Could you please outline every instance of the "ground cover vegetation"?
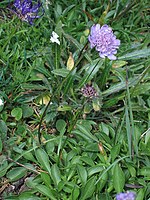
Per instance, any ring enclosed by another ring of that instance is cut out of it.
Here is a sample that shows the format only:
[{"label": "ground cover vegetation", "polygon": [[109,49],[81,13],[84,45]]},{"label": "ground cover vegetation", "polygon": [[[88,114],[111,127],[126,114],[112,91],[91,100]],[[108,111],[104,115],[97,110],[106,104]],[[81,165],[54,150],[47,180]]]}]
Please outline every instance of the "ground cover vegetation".
[{"label": "ground cover vegetation", "polygon": [[122,200],[146,200],[150,199],[150,101],[150,78],[149,17],[149,0],[118,0],[112,1],[104,0],[82,1],[74,0],[52,0],[32,1],[32,6],[30,1],[9,1],[5,0],[0,2],[0,199],[9,200],[87,200]]}]

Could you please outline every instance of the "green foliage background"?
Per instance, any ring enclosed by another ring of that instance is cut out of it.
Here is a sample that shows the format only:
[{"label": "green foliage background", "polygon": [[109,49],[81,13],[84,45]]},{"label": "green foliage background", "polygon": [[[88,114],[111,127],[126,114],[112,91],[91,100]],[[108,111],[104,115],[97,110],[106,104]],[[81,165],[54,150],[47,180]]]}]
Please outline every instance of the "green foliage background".
[{"label": "green foliage background", "polygon": [[[45,11],[44,16],[36,21],[34,27],[22,21],[7,8],[9,1],[0,2],[0,98],[5,102],[0,107],[0,175],[1,181],[0,186],[1,198],[7,200],[13,199],[18,200],[43,200],[47,199],[58,200],[83,200],[87,199],[94,200],[113,200],[118,192],[133,191],[137,194],[136,200],[150,200],[150,166],[150,98],[149,94],[150,88],[150,75],[149,20],[149,4],[148,0],[132,1],[125,0],[107,1],[100,1],[96,0],[90,1],[49,1],[48,8],[45,0],[42,0]],[[94,23],[107,24],[111,26],[117,38],[121,40],[121,45],[118,51],[118,61],[101,60],[96,51],[90,49],[88,42],[88,36],[90,28]],[[93,98],[85,98],[80,91],[85,85],[91,83],[99,94]],[[51,43],[50,38],[53,30],[59,35],[60,46],[55,43]],[[71,63],[67,64],[68,58],[76,64],[70,71]],[[10,186],[16,187],[11,191]]]}]

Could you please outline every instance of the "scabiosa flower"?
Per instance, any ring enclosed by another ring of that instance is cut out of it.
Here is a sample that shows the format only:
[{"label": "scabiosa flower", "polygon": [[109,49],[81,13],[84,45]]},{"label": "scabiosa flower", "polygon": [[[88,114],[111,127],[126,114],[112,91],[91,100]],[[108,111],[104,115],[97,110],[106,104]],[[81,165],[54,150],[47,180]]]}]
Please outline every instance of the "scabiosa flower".
[{"label": "scabiosa flower", "polygon": [[97,93],[94,87],[88,84],[84,86],[81,90],[81,91],[83,95],[83,96],[91,98],[97,96]]},{"label": "scabiosa flower", "polygon": [[[42,3],[38,0],[37,4],[36,5],[35,1],[29,0],[15,0],[13,5],[15,6],[14,11],[19,17],[20,19],[21,17],[22,21],[26,21],[28,22],[32,25],[34,20],[37,18],[39,18],[43,15],[44,11],[42,5]],[[40,10],[42,10],[41,15],[39,15]]]},{"label": "scabiosa flower", "polygon": [[116,58],[115,54],[117,53],[117,49],[118,49],[120,44],[120,40],[116,39],[116,37],[113,32],[111,28],[107,25],[102,25],[104,26],[100,27],[100,24],[96,24],[91,27],[91,31],[89,36],[88,39],[90,43],[91,48],[95,47],[98,52],[99,52],[99,56],[102,58],[108,57],[111,60],[116,60]]},{"label": "scabiosa flower", "polygon": [[124,193],[120,193],[116,195],[116,200],[135,200],[136,198],[136,194],[132,192],[128,192]]}]

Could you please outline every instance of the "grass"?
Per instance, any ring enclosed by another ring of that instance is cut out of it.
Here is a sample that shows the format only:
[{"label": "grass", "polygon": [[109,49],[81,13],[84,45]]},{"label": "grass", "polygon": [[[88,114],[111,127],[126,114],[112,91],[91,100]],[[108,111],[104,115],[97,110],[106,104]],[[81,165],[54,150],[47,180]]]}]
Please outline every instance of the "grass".
[{"label": "grass", "polygon": [[[51,1],[47,9],[45,0],[43,3],[45,11],[44,16],[35,21],[35,25],[31,26],[27,23],[22,21],[8,9],[8,1],[3,1],[0,6],[0,97],[4,103],[0,108],[0,199],[30,200],[44,200],[48,199],[57,200],[83,200],[87,199],[94,200],[114,200],[117,193],[131,191],[136,192],[136,200],[149,200],[150,186],[149,182],[150,174],[150,98],[149,93],[150,89],[149,28],[149,4],[148,0],[132,1],[133,2],[123,0],[119,1],[75,1]],[[121,44],[117,54],[118,59],[114,62],[107,59],[101,59],[96,51],[90,49],[88,38],[90,28],[94,23],[107,24],[111,26],[117,38],[121,40]],[[87,84],[92,84],[98,94],[93,98],[85,98],[80,90]],[[53,30],[59,35],[60,45],[49,41]]]}]

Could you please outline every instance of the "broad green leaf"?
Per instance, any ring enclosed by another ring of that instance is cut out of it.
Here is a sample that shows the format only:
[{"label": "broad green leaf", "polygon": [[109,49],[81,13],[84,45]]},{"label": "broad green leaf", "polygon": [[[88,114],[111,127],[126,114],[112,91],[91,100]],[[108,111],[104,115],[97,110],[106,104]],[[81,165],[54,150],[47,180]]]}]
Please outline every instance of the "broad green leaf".
[{"label": "broad green leaf", "polygon": [[36,162],[36,160],[31,152],[25,151],[27,152],[23,152],[23,156],[24,158],[33,162]]},{"label": "broad green leaf", "polygon": [[136,50],[130,53],[128,53],[120,57],[118,57],[118,60],[130,60],[144,58],[150,56],[150,48],[144,48],[146,49]]},{"label": "broad green leaf", "polygon": [[51,200],[57,200],[57,199],[54,195],[55,192],[51,189],[44,185],[39,184],[35,186],[35,189],[39,190],[37,191],[39,192],[47,197]]},{"label": "broad green leaf", "polygon": [[16,108],[14,108],[11,112],[11,114],[14,118],[15,116],[15,118],[18,122],[22,117],[22,109],[18,107]]},{"label": "broad green leaf", "polygon": [[1,155],[0,158],[0,177],[2,177],[6,174],[8,165],[8,162],[5,156],[3,155]]},{"label": "broad green leaf", "polygon": [[18,180],[24,176],[26,175],[27,169],[23,167],[16,167],[12,169],[6,174],[6,176],[10,181],[14,181]]},{"label": "broad green leaf", "polygon": [[[145,193],[145,188],[140,188],[138,191],[136,198],[136,200],[144,200],[145,198],[144,199]],[[148,200],[149,200],[149,199],[148,198]]]},{"label": "broad green leaf", "polygon": [[99,166],[98,165],[88,168],[88,176],[92,176],[92,175],[103,171],[104,170],[104,166]]},{"label": "broad green leaf", "polygon": [[63,68],[61,69],[55,69],[51,72],[54,74],[58,76],[65,77],[69,74],[70,71],[67,69]]},{"label": "broad green leaf", "polygon": [[91,177],[87,182],[83,188],[81,190],[81,195],[80,200],[85,200],[93,196],[94,190],[95,192],[95,188],[96,186],[95,185],[96,181],[96,177]]},{"label": "broad green leaf", "polygon": [[46,143],[46,151],[50,157],[50,155],[51,155],[55,148],[55,145],[54,141],[50,141]]},{"label": "broad green leaf", "polygon": [[[113,85],[108,89],[102,92],[103,97],[104,96],[107,96],[114,93],[119,92],[121,90],[127,89],[126,88],[126,82],[124,81],[125,82],[121,82]],[[136,77],[131,78],[133,79],[130,78],[128,81],[129,88],[130,86],[134,86],[138,83],[139,79]]]},{"label": "broad green leaf", "polygon": [[126,163],[127,166],[130,173],[132,177],[136,177],[137,172],[136,171],[135,167],[133,167],[130,163]]},{"label": "broad green leaf", "polygon": [[30,192],[21,192],[21,194],[19,196],[19,200],[41,200],[41,199],[33,194],[32,195],[32,191]]},{"label": "broad green leaf", "polygon": [[26,181],[26,183],[27,187],[31,188],[35,188],[35,186],[41,182],[41,181],[42,180],[38,181],[35,179],[33,178],[35,177],[29,177]]},{"label": "broad green leaf", "polygon": [[23,118],[27,118],[33,115],[33,111],[34,112],[32,107],[27,106],[29,105],[24,105],[23,107],[22,105],[22,110]]},{"label": "broad green leaf", "polygon": [[51,182],[50,175],[44,172],[41,172],[40,174],[42,179],[46,186],[50,186]]},{"label": "broad green leaf", "polygon": [[47,154],[43,149],[40,148],[35,150],[35,155],[42,168],[46,170],[49,174],[51,174],[50,165],[50,163],[49,158]]},{"label": "broad green leaf", "polygon": [[88,138],[94,141],[98,142],[98,139],[93,135],[92,135],[90,131],[86,129],[87,128],[79,124],[77,124],[77,126],[76,124],[77,130],[78,128],[81,133],[82,134],[83,134]]},{"label": "broad green leaf", "polygon": [[87,156],[82,156],[81,159],[82,161],[91,166],[94,166],[95,165],[93,160],[91,160],[93,159]]},{"label": "broad green leaf", "polygon": [[78,174],[81,182],[83,186],[84,184],[85,186],[85,184],[87,180],[87,171],[84,166],[78,164],[77,167]]},{"label": "broad green leaf", "polygon": [[71,195],[71,198],[69,199],[74,200],[78,200],[78,199],[80,192],[79,188],[76,186],[73,188]]},{"label": "broad green leaf", "polygon": [[62,119],[60,119],[56,121],[56,128],[60,133],[65,131],[66,126],[66,122]]},{"label": "broad green leaf", "polygon": [[110,152],[112,161],[113,162],[118,155],[119,157],[120,147],[122,145],[118,144],[114,146],[113,146]]},{"label": "broad green leaf", "polygon": [[2,138],[2,140],[4,136],[4,139],[7,135],[7,131],[8,129],[6,123],[2,120],[0,120],[0,135]]},{"label": "broad green leaf", "polygon": [[55,163],[53,166],[52,164],[51,171],[51,176],[54,182],[55,186],[59,186],[58,185],[61,180],[61,176],[60,171],[57,165]]},{"label": "broad green leaf", "polygon": [[125,184],[125,176],[124,171],[123,173],[121,166],[120,168],[119,164],[116,164],[113,169],[113,184],[116,191],[116,193],[118,193],[122,192]]}]

